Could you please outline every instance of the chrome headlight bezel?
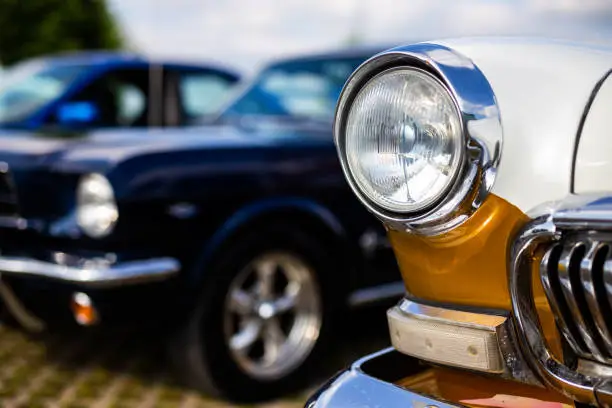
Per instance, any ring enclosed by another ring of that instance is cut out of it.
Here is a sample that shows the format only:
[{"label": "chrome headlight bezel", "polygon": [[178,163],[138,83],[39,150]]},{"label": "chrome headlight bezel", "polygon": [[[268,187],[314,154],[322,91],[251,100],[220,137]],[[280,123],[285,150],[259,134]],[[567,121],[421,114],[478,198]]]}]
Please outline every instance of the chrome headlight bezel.
[{"label": "chrome headlight bezel", "polygon": [[[372,57],[358,68],[347,81],[339,98],[334,121],[334,137],[343,171],[350,186],[362,203],[373,213],[390,227],[399,230],[411,230],[429,235],[442,233],[462,223],[480,206],[492,187],[501,155],[502,141],[502,130],[500,114],[493,90],[484,75],[471,60],[445,46],[432,43],[421,43],[392,49]],[[449,185],[439,197],[427,206],[414,212],[403,212],[389,211],[371,200],[358,186],[348,165],[345,141],[346,122],[353,103],[359,92],[370,80],[383,72],[398,68],[409,68],[423,71],[442,84],[449,93],[456,106],[463,131],[463,150],[460,164]]]},{"label": "chrome headlight bezel", "polygon": [[76,220],[79,227],[87,236],[97,239],[104,238],[112,233],[118,220],[119,214],[114,192],[112,185],[108,179],[103,175],[98,173],[90,173],[81,177],[78,183],[76,194]]}]

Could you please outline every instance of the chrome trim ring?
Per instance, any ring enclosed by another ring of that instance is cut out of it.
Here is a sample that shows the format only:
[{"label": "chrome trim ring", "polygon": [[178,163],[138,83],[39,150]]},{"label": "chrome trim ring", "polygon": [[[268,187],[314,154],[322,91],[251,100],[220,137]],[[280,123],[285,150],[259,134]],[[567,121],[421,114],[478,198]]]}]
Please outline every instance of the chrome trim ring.
[{"label": "chrome trim ring", "polygon": [[226,298],[223,322],[226,343],[230,354],[238,366],[249,375],[259,380],[274,380],[284,377],[302,364],[310,354],[318,339],[322,324],[322,303],[315,273],[302,259],[295,255],[284,252],[270,252],[261,255],[250,262],[232,281]]},{"label": "chrome trim ring", "polygon": [[[482,72],[466,57],[447,47],[432,43],[420,43],[412,45],[397,47],[377,55],[362,64],[349,78],[340,96],[336,111],[334,123],[334,137],[344,173],[353,191],[366,207],[390,227],[399,230],[412,230],[423,234],[432,235],[447,231],[465,221],[482,203],[493,185],[501,155],[503,135],[500,114],[493,90]],[[371,201],[361,192],[352,176],[347,164],[344,139],[346,119],[352,103],[360,89],[373,77],[384,71],[398,67],[411,67],[424,70],[439,79],[449,91],[459,110],[465,137],[465,159],[455,181],[446,196],[422,212],[410,214],[401,214],[385,210]]]},{"label": "chrome trim ring", "polygon": [[577,229],[612,230],[612,197],[581,197],[571,196],[563,202],[542,206],[545,211],[524,227],[518,234],[510,254],[509,281],[513,315],[516,327],[515,335],[527,362],[533,371],[548,385],[578,402],[606,406],[612,405],[612,391],[609,366],[602,365],[592,361],[586,363],[579,360],[576,370],[568,367],[564,362],[560,361],[548,350],[533,299],[532,274],[533,260],[537,258],[539,251],[543,246],[550,247],[560,240],[562,231],[568,230],[573,231]]}]

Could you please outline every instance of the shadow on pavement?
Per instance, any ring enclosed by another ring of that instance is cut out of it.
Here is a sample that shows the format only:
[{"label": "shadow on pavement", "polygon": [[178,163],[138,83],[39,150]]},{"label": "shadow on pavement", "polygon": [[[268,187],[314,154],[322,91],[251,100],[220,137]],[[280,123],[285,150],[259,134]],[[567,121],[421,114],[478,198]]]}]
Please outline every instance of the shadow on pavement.
[{"label": "shadow on pavement", "polygon": [[[167,362],[164,347],[165,333],[163,329],[131,330],[64,330],[60,333],[30,336],[14,328],[3,326],[0,331],[0,405],[4,407],[140,407],[228,407],[233,405],[211,399],[184,388],[177,381]],[[385,314],[386,306],[353,312],[347,318],[346,328],[338,334],[333,357],[323,363],[318,378],[313,379],[311,387],[298,394],[262,405],[272,407],[301,407],[308,394],[327,378],[363,355],[389,345]]]}]

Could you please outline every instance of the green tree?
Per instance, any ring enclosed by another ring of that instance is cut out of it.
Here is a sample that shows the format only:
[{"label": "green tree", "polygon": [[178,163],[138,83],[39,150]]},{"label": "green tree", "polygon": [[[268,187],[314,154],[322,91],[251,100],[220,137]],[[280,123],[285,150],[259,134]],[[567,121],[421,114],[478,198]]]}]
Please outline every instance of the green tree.
[{"label": "green tree", "polygon": [[10,65],[20,60],[48,53],[92,49],[116,49],[122,46],[122,38],[114,19],[107,7],[105,0],[0,0],[0,64],[5,65]]}]

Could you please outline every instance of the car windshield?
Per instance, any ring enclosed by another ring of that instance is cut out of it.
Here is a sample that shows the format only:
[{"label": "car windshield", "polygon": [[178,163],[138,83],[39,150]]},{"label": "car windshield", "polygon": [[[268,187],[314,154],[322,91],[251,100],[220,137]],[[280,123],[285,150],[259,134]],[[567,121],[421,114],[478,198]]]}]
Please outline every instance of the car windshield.
[{"label": "car windshield", "polygon": [[332,117],[338,97],[344,84],[348,77],[366,58],[350,58],[299,60],[284,62],[270,66],[262,71],[219,115],[223,118],[246,115],[292,116],[327,120]]},{"label": "car windshield", "polygon": [[20,120],[28,116],[65,92],[72,82],[85,68],[84,66],[72,65],[73,66],[52,65],[38,61],[20,64],[4,72],[0,81],[0,123],[6,123]]}]

